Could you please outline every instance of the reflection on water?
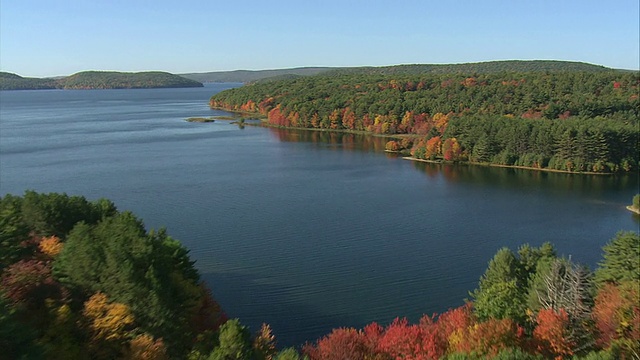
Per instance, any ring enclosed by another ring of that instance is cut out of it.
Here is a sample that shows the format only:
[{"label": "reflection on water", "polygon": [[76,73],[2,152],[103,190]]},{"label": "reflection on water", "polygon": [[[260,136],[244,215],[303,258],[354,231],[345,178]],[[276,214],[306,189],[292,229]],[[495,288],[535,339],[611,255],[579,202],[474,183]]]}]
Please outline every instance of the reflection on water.
[{"label": "reflection on water", "polygon": [[300,142],[317,144],[330,149],[343,150],[352,150],[378,152],[384,151],[387,138],[370,136],[359,134],[311,130],[281,129],[283,128],[269,128],[270,132],[280,141],[285,142]]}]

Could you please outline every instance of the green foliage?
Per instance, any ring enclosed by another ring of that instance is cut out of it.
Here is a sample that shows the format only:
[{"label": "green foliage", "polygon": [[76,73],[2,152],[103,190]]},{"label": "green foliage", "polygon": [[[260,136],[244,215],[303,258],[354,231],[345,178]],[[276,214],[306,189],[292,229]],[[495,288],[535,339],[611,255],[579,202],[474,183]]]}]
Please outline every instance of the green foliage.
[{"label": "green foliage", "polygon": [[25,78],[15,74],[4,72],[0,72],[0,90],[20,90],[43,89],[54,89],[57,87],[57,83],[54,79],[40,78]]},{"label": "green foliage", "polygon": [[489,263],[487,270],[480,279],[479,288],[470,294],[475,300],[474,308],[477,316],[481,320],[486,320],[492,318],[501,319],[518,317],[524,313],[524,295],[521,288],[518,283],[519,273],[519,263],[512,251],[507,248],[502,248],[496,254]]},{"label": "green foliage", "polygon": [[1,348],[0,358],[13,359],[29,359],[40,358],[42,350],[40,346],[34,344],[38,334],[36,330],[22,323],[18,317],[17,310],[11,306],[0,290],[0,350]]},{"label": "green foliage", "polygon": [[600,285],[606,282],[618,283],[629,281],[640,283],[640,235],[635,232],[619,232],[613,240],[603,247],[603,260],[599,263],[599,267],[596,271],[595,275],[596,281]]},{"label": "green foliage", "polygon": [[219,344],[210,355],[207,359],[214,360],[246,360],[252,358],[252,351],[250,333],[246,327],[241,325],[238,319],[233,319],[228,321],[220,327],[219,334]]},{"label": "green foliage", "polygon": [[145,72],[131,73],[96,71],[87,71],[74,74],[65,78],[55,79],[24,78],[15,74],[0,72],[0,90],[24,90],[28,89],[32,90],[43,89],[105,89],[128,88],[164,88],[187,87],[203,87],[202,83],[176,75],[164,72]]},{"label": "green foliage", "polygon": [[531,293],[538,293],[529,289],[537,286],[539,275],[556,256],[555,250],[551,244],[545,243],[537,249],[526,244],[518,248],[518,257],[508,248],[501,248],[489,263],[487,270],[480,279],[479,287],[470,294],[475,300],[474,308],[477,316],[481,320],[492,318],[501,319],[510,318],[521,324],[525,324],[526,318],[525,309],[530,308]]},{"label": "green foliage", "polygon": [[104,219],[94,226],[83,223],[77,225],[69,235],[62,251],[54,263],[54,272],[61,282],[71,287],[88,293],[103,292],[112,300],[129,306],[139,321],[141,329],[157,338],[163,338],[174,352],[180,344],[185,345],[188,339],[195,335],[188,329],[197,299],[201,294],[198,286],[199,276],[188,257],[188,252],[179,243],[167,236],[165,231],[146,233],[143,225],[135,216],[127,211]]},{"label": "green foliage", "polygon": [[393,134],[403,133],[426,137],[416,145],[414,156],[432,158],[421,149],[426,141],[440,135],[443,145],[455,137],[460,146],[459,158],[472,161],[576,172],[602,172],[629,171],[637,169],[640,154],[637,139],[640,134],[636,111],[639,106],[637,73],[608,71],[524,72],[436,72],[423,65],[331,72],[316,76],[258,83],[221,92],[211,98],[209,105],[230,110],[259,113],[275,126],[364,131],[368,133]]},{"label": "green foliage", "polygon": [[632,202],[632,206],[636,209],[640,210],[640,194],[636,194],[633,198]]},{"label": "green foliage", "polygon": [[202,83],[169,73],[156,71],[150,72],[127,73],[119,72],[95,71],[87,71],[74,74],[59,81],[60,86],[65,89],[110,89],[133,88],[171,88],[194,87],[203,87]]},{"label": "green foliage", "polygon": [[22,199],[11,195],[7,195],[0,199],[0,271],[5,267],[15,262],[28,253],[28,251],[23,244],[29,237],[29,228],[22,217],[21,208]]},{"label": "green foliage", "polygon": [[285,348],[275,355],[274,360],[301,360],[302,358],[298,352],[293,348]]}]

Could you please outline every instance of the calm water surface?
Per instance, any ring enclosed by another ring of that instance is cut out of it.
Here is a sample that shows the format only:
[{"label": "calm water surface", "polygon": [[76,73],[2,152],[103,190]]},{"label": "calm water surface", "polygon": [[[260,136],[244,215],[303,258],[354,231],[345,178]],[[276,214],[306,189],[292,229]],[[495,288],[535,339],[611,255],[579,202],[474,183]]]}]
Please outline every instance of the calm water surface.
[{"label": "calm water surface", "polygon": [[580,176],[483,167],[436,165],[411,162],[383,153],[384,140],[359,136],[300,131],[288,131],[247,126],[243,130],[223,120],[212,123],[186,123],[186,117],[224,115],[207,107],[209,95],[240,84],[215,84],[204,88],[188,89],[0,92],[0,194],[22,194],[26,189],[82,195],[92,199],[108,197],[122,210],[133,210],[149,228],[168,227],[169,233],[189,248],[199,270],[228,314],[257,330],[263,321],[271,324],[281,345],[295,345],[314,339],[339,326],[362,326],[371,321],[387,323],[399,315],[415,321],[424,313],[440,312],[462,304],[496,250],[505,245],[513,249],[524,243],[554,242],[559,252],[594,268],[601,255],[600,248],[620,230],[638,230],[638,220],[624,208],[638,190],[637,176]]}]

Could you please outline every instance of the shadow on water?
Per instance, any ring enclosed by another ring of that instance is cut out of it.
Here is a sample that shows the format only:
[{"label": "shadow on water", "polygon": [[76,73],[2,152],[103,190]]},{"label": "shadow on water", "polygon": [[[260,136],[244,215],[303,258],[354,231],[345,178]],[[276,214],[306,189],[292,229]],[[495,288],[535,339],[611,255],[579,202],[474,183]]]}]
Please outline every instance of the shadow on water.
[{"label": "shadow on water", "polygon": [[271,285],[259,283],[254,277],[241,274],[217,273],[202,274],[201,278],[212,290],[214,298],[219,302],[229,318],[239,318],[242,324],[249,327],[250,331],[254,334],[259,330],[263,322],[270,325],[276,338],[278,348],[294,346],[300,348],[306,341],[313,342],[327,334],[334,328],[349,326],[360,328],[366,325],[364,321],[353,316],[337,316],[333,314],[329,314],[299,303],[287,292]]},{"label": "shadow on water", "polygon": [[484,187],[516,188],[520,189],[535,186],[543,186],[560,191],[576,191],[593,193],[603,189],[610,191],[614,189],[628,189],[638,185],[639,177],[635,174],[593,175],[560,173],[510,168],[506,168],[464,164],[438,164],[413,161],[415,168],[429,177],[434,178],[441,176],[449,182]]}]

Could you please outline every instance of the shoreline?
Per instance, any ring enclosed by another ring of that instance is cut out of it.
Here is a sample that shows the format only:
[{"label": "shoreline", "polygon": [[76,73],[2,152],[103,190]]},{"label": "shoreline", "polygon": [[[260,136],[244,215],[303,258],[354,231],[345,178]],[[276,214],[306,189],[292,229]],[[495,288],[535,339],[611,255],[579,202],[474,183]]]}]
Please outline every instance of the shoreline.
[{"label": "shoreline", "polygon": [[432,160],[420,159],[409,156],[406,156],[401,159],[412,161],[431,163],[440,164],[460,164],[478,166],[508,168],[539,171],[559,173],[569,174],[584,175],[612,175],[615,173],[582,172],[575,172],[564,170],[541,168],[513,165],[508,165],[485,163],[480,163],[465,161],[455,162],[451,161],[439,160]]},{"label": "shoreline", "polygon": [[[254,113],[242,111],[231,110],[220,107],[214,107],[210,106],[211,109],[219,110],[231,113],[250,116],[257,120],[260,120],[260,126],[294,130],[346,133],[385,138],[399,139],[404,138],[420,138],[420,135],[410,134],[376,134],[360,130],[332,129],[303,128],[297,127],[291,127],[275,125],[269,123],[266,117],[259,113]],[[538,171],[569,174],[580,175],[591,175],[608,176],[616,174],[609,172],[582,172],[563,170],[545,168],[541,168],[513,165],[507,165],[487,163],[479,163],[467,161],[455,162],[440,160],[432,160],[420,159],[409,156],[403,156],[402,159],[406,160],[439,164],[451,164],[455,163],[469,165],[506,168]]]}]

